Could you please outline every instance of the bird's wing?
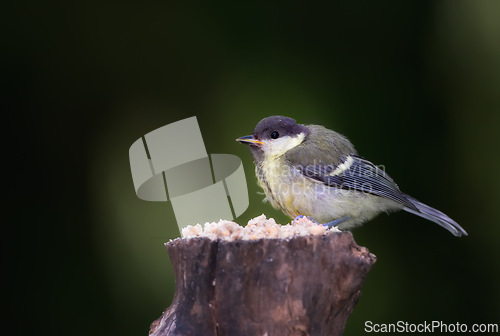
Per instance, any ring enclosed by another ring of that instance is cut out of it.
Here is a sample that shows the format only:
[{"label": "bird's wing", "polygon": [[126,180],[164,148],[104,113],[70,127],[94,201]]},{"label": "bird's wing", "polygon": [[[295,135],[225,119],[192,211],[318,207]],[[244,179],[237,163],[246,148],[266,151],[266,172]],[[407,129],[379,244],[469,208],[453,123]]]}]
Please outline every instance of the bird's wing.
[{"label": "bird's wing", "polygon": [[396,183],[381,169],[369,161],[355,155],[348,155],[341,159],[342,163],[336,165],[314,164],[306,165],[302,162],[296,161],[293,156],[287,157],[290,164],[308,178],[332,187],[336,188],[359,191],[390,199],[399,203],[411,209],[417,210],[414,204],[408,200],[405,196],[399,189]]}]

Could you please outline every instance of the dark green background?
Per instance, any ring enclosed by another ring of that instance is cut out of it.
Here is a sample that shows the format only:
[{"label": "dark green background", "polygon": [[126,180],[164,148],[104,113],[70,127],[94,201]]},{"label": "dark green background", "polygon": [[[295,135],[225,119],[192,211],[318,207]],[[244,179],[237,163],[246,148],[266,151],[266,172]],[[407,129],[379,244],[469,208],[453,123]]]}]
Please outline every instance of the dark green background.
[{"label": "dark green background", "polygon": [[13,3],[3,12],[2,71],[7,118],[2,124],[7,133],[3,138],[4,193],[7,215],[2,227],[2,327],[11,329],[9,335],[147,335],[149,325],[170,304],[173,293],[173,274],[163,243],[179,235],[170,204],[143,202],[135,196],[128,161],[128,147],[140,136],[163,125],[196,115],[209,153],[232,153],[243,159],[250,191],[250,208],[237,220],[241,223],[263,213],[285,223],[289,220],[260,200],[248,149],[233,140],[249,133],[261,118],[275,114],[291,116],[303,123],[319,123],[347,135],[364,157],[384,166],[402,190],[452,216],[469,232],[469,237],[457,238],[438,226],[406,213],[383,215],[353,233],[357,242],[377,255],[378,260],[364,284],[363,295],[347,325],[346,335],[362,335],[365,321],[388,323],[400,320],[418,323],[435,320],[451,323],[500,323],[500,228],[497,212],[500,206],[500,42],[500,6],[498,1],[333,1],[327,2],[256,1],[248,2],[224,1],[105,2],[97,1]]}]

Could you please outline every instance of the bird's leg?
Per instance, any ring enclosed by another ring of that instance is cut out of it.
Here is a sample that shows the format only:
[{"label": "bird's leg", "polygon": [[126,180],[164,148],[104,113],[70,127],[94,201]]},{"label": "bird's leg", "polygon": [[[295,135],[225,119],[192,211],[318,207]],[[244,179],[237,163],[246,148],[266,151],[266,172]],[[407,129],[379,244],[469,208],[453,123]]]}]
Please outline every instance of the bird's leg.
[{"label": "bird's leg", "polygon": [[322,224],[322,225],[328,228],[330,228],[334,226],[336,226],[350,219],[350,217],[343,217],[338,219]]},{"label": "bird's leg", "polygon": [[295,217],[292,222],[293,223],[298,220],[306,216],[303,215],[299,215]]}]

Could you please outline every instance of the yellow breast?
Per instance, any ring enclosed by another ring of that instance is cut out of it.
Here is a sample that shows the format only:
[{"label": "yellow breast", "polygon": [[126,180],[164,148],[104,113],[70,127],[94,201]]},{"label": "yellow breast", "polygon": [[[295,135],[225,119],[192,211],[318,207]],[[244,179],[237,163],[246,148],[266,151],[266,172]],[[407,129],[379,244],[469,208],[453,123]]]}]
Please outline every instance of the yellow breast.
[{"label": "yellow breast", "polygon": [[266,198],[270,201],[274,208],[281,210],[287,215],[293,218],[300,214],[294,207],[294,203],[296,199],[296,194],[298,186],[297,175],[293,171],[293,169],[287,165],[283,156],[278,156],[276,157],[268,157],[262,161],[260,167],[257,168],[257,173],[259,184],[266,194]]}]

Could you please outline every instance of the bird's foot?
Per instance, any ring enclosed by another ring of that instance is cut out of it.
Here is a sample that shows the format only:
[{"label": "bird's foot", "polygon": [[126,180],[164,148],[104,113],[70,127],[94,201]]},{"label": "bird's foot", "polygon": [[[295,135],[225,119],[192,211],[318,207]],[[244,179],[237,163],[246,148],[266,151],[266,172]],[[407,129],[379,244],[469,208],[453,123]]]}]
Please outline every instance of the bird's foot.
[{"label": "bird's foot", "polygon": [[321,225],[321,223],[320,223],[315,220],[310,216],[299,215],[297,216],[296,216],[292,222],[293,223],[300,219],[305,217],[306,218],[315,223]]},{"label": "bird's foot", "polygon": [[328,228],[330,228],[338,225],[350,219],[350,217],[343,217],[338,219],[322,224],[322,225]]},{"label": "bird's foot", "polygon": [[292,224],[296,222],[298,220],[306,216],[302,215],[299,215],[297,216],[293,219]]}]

